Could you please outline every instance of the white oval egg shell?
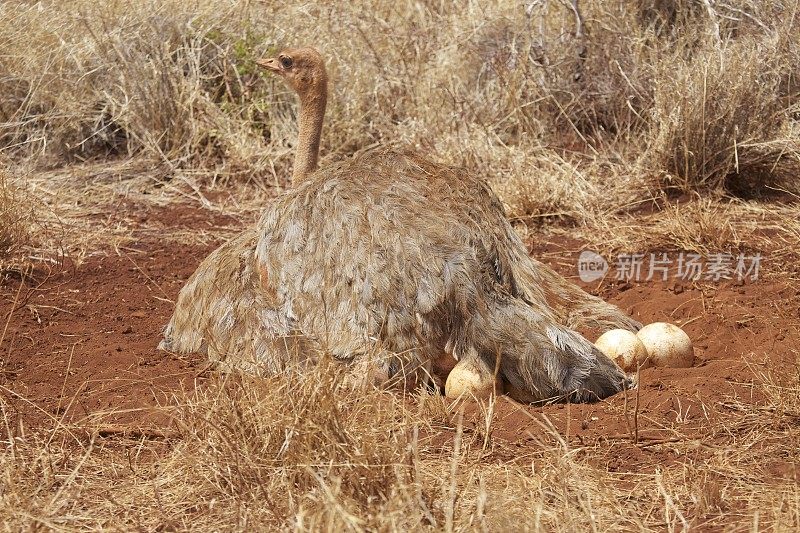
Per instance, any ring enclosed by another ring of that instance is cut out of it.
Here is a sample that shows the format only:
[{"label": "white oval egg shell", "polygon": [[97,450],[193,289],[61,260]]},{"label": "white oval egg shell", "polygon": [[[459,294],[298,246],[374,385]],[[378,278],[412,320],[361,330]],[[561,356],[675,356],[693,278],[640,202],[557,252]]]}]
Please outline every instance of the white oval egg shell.
[{"label": "white oval egg shell", "polygon": [[636,371],[638,367],[645,368],[651,365],[648,352],[645,346],[635,333],[621,329],[614,329],[604,333],[595,341],[595,346],[602,352],[617,363],[621,368],[627,372]]},{"label": "white oval egg shell", "polygon": [[647,350],[654,366],[658,367],[687,368],[692,366],[694,359],[694,352],[691,340],[687,334],[679,327],[673,324],[662,322],[655,322],[644,327],[636,334]]},{"label": "white oval egg shell", "polygon": [[492,371],[479,359],[463,359],[456,364],[450,372],[445,383],[445,396],[452,399],[462,397],[474,397],[478,399],[486,399],[492,394],[502,394],[502,383],[495,379]]}]

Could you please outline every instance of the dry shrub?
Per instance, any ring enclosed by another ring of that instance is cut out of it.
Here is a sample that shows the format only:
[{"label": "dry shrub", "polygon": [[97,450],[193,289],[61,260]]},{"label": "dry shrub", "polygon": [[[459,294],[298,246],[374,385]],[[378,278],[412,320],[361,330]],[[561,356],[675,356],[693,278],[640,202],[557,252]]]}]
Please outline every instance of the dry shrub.
[{"label": "dry shrub", "polygon": [[582,221],[590,217],[597,204],[598,192],[598,184],[590,180],[578,169],[553,153],[545,153],[543,157],[536,159],[524,157],[518,158],[523,160],[513,167],[515,171],[505,179],[498,179],[493,188],[507,204],[507,215],[513,220],[522,220],[528,222],[539,223],[555,218]]},{"label": "dry shrub", "polygon": [[745,200],[734,198],[709,198],[698,193],[695,198],[673,202],[662,199],[662,205],[658,210],[648,213],[617,214],[600,216],[588,221],[583,226],[552,230],[558,233],[566,233],[570,239],[578,238],[583,244],[607,257],[622,253],[626,254],[671,251],[686,251],[710,258],[717,254],[732,254],[734,260],[740,254],[750,257],[761,254],[761,277],[782,281],[797,279],[800,250],[800,208],[796,203],[778,204],[769,200]]},{"label": "dry shrub", "polygon": [[[494,181],[509,176],[521,184],[528,169],[539,167],[536,155],[526,160],[526,153],[545,142],[580,149],[636,128],[647,105],[648,54],[626,9],[589,6],[581,21],[566,4],[555,2],[527,11],[522,6],[500,1],[468,6],[378,2],[367,10],[360,3],[328,5],[203,1],[190,4],[169,0],[125,4],[80,0],[69,4],[9,2],[0,5],[0,88],[6,96],[0,104],[0,149],[16,159],[59,166],[81,160],[138,157],[161,161],[166,171],[197,170],[210,175],[257,177],[279,182],[289,175],[296,128],[296,99],[278,80],[257,70],[252,60],[279,47],[313,44],[325,52],[333,81],[322,152],[335,159],[376,144],[412,145],[443,161],[462,164],[479,173],[498,166],[500,160],[515,161],[508,174],[489,173]],[[583,201],[560,185],[545,196],[556,197],[559,211],[584,212]],[[530,190],[521,203],[536,202]],[[547,212],[555,205],[543,205],[534,211]]]},{"label": "dry shrub", "polygon": [[[367,405],[344,386],[341,375],[334,369],[322,367],[307,379],[298,378],[262,380],[232,375],[219,388],[200,393],[198,398],[179,413],[178,421],[189,433],[185,443],[176,450],[172,467],[182,473],[176,479],[176,496],[188,489],[195,491],[193,498],[216,502],[222,512],[234,513],[235,520],[278,523],[292,516],[283,526],[291,526],[292,519],[311,528],[327,523],[359,527],[392,511],[384,506],[393,497],[414,497],[416,494],[393,494],[397,489],[413,481],[408,434],[403,430],[404,412],[396,397],[379,394]],[[183,478],[203,481],[190,487],[181,483]],[[419,521],[419,516],[401,516],[394,519]]]},{"label": "dry shrub", "polygon": [[[775,10],[777,19],[765,19],[778,26],[769,28],[756,19],[763,31],[746,33],[741,29],[721,29],[711,20],[713,30],[705,34],[702,44],[688,49],[682,48],[661,62],[655,93],[654,117],[657,127],[649,156],[652,168],[665,173],[663,185],[687,191],[714,189],[744,194],[767,187],[800,190],[800,139],[792,129],[788,94],[797,95],[797,47],[794,43],[797,24],[791,9],[778,10],[777,2],[769,6]],[[720,35],[733,36],[724,40]],[[751,11],[762,17],[761,11]]]},{"label": "dry shrub", "polygon": [[612,478],[575,457],[552,426],[542,424],[541,451],[536,453],[536,464],[495,463],[481,457],[490,451],[485,437],[476,433],[448,407],[434,406],[451,436],[436,444],[425,404],[442,402],[441,398],[422,397],[413,412],[401,397],[374,391],[361,393],[343,388],[336,377],[317,374],[309,380],[232,380],[198,394],[174,413],[182,435],[165,443],[137,439],[135,429],[121,445],[98,437],[93,429],[63,426],[54,420],[55,430],[42,433],[21,431],[12,418],[13,408],[0,397],[5,424],[0,452],[0,477],[5,482],[0,501],[0,518],[11,530],[46,524],[49,528],[176,530],[333,530],[380,531],[495,529],[570,531],[598,524],[610,529],[637,524],[636,514],[623,512]]},{"label": "dry shrub", "polygon": [[[714,440],[714,453],[629,476],[610,473],[601,464],[628,443],[572,448],[546,417],[532,416],[539,421],[529,461],[497,462],[491,452],[509,453],[491,440],[491,405],[472,424],[460,422],[458,412],[437,397],[422,396],[413,403],[380,391],[354,391],[323,366],[308,380],[282,378],[264,381],[237,378],[198,394],[178,414],[184,436],[165,460],[157,480],[161,505],[170,510],[194,501],[191,522],[196,528],[238,523],[239,527],[356,530],[449,530],[474,528],[561,531],[587,530],[593,526],[602,530],[670,528],[701,524],[708,515],[714,521],[748,523],[756,516],[778,528],[797,524],[800,509],[791,503],[799,491],[790,479],[773,480],[762,468],[763,451],[769,449],[771,457],[798,456],[790,442],[776,437],[791,435],[797,414],[797,375],[780,380],[781,394],[772,397],[766,406],[738,406],[749,410],[746,419],[724,420],[708,431],[715,436],[730,434],[729,446]],[[431,441],[426,435],[435,434],[440,424],[453,439]],[[768,387],[778,384],[769,376],[760,376],[759,386]],[[695,449],[695,442],[675,443],[686,453]]]},{"label": "dry shrub", "polygon": [[605,252],[620,251],[631,253],[652,250],[684,250],[706,255],[714,253],[762,252],[776,260],[781,251],[777,245],[786,242],[796,242],[798,229],[794,219],[797,215],[797,209],[789,207],[778,208],[768,203],[749,203],[699,197],[689,201],[677,202],[665,202],[662,208],[650,214],[617,215],[597,218],[580,231],[581,239]]},{"label": "dry shrub", "polygon": [[607,212],[616,212],[636,203],[637,199],[649,194],[640,176],[629,172],[625,166],[600,157],[566,158],[552,149],[531,148],[512,150],[495,150],[493,154],[495,165],[490,182],[507,207],[506,213],[513,220],[523,221],[529,224],[539,224],[556,220],[566,224],[585,224],[602,216]]},{"label": "dry shrub", "polygon": [[[0,148],[17,159],[55,166],[80,160],[138,155],[163,162],[165,171],[196,170],[206,175],[256,177],[277,183],[289,176],[296,129],[296,99],[279,81],[255,68],[254,59],[282,46],[315,45],[326,54],[333,82],[322,149],[328,158],[337,159],[377,144],[413,146],[440,160],[485,173],[496,183],[512,179],[506,190],[522,191],[507,203],[528,205],[522,213],[586,212],[587,190],[607,187],[606,161],[613,161],[621,174],[670,174],[666,186],[715,187],[737,173],[748,181],[784,186],[796,166],[797,138],[785,109],[796,103],[800,48],[795,42],[796,14],[789,0],[710,2],[688,0],[575,4],[552,0],[521,5],[497,0],[466,6],[408,1],[314,5],[303,3],[151,0],[132,4],[79,0],[67,3],[4,2],[0,8]],[[584,178],[574,190],[540,183],[525,188],[530,169],[541,167],[541,146],[557,149],[568,170],[544,168],[555,175],[572,175],[570,167],[580,167]],[[585,158],[598,158],[584,173]]]},{"label": "dry shrub", "polygon": [[[654,214],[617,217],[612,217],[599,221],[587,231],[585,237],[605,251],[618,250],[632,253],[650,250],[684,250],[705,255],[712,253],[732,253],[749,251],[760,243],[755,233],[764,222],[764,217],[744,210],[740,205],[705,199],[698,199],[691,202],[668,204]],[[593,234],[597,239],[591,240]]]},{"label": "dry shrub", "polygon": [[124,157],[139,154],[167,162],[173,167],[197,167],[232,172],[246,164],[251,170],[258,168],[261,126],[255,123],[267,107],[252,56],[272,41],[248,29],[245,5],[225,5],[211,1],[193,3],[175,2],[106,3],[86,1],[50,5],[10,2],[0,4],[0,21],[3,37],[0,42],[0,88],[5,96],[0,105],[0,142],[7,153],[19,158],[36,158],[40,163],[57,165],[92,158]]},{"label": "dry shrub", "polygon": [[574,147],[583,144],[599,147],[618,138],[628,138],[647,125],[642,112],[652,104],[651,84],[652,72],[650,65],[657,50],[647,39],[647,31],[635,15],[638,2],[596,3],[575,3],[579,10],[573,10],[568,2],[532,2],[526,10],[529,28],[519,34],[526,46],[527,57],[518,58],[518,78],[524,80],[524,96],[522,100],[528,112],[544,123],[546,140],[557,145]]}]

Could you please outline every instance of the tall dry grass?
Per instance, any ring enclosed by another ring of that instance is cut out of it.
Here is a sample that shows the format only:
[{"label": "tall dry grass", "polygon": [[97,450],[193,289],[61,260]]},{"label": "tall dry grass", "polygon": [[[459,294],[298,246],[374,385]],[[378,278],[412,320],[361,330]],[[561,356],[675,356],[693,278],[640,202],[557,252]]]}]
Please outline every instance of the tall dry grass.
[{"label": "tall dry grass", "polygon": [[4,168],[0,168],[0,270],[5,267],[7,262],[13,259],[19,249],[29,240],[29,225],[32,219],[32,213],[26,199],[23,191]]},{"label": "tall dry grass", "polygon": [[[295,99],[277,80],[257,70],[252,60],[283,46],[310,44],[323,50],[332,72],[333,90],[323,144],[328,158],[340,158],[377,143],[413,146],[437,158],[484,174],[506,191],[515,216],[540,216],[556,210],[578,220],[598,214],[585,193],[613,182],[623,201],[647,196],[637,178],[644,175],[656,186],[702,190],[766,184],[797,189],[798,135],[795,125],[798,85],[797,4],[790,0],[706,2],[688,0],[600,3],[546,1],[518,4],[493,0],[459,5],[440,2],[392,2],[333,4],[151,0],[137,3],[76,0],[69,2],[3,2],[0,13],[0,150],[16,159],[50,166],[85,160],[142,156],[165,164],[166,172],[195,171],[214,176],[244,176],[272,182],[288,176],[295,133]],[[560,161],[580,169],[588,182],[574,191],[564,190]]]},{"label": "tall dry grass", "polygon": [[767,187],[797,189],[800,166],[800,142],[791,128],[789,102],[796,102],[796,66],[800,57],[800,48],[795,44],[798,25],[779,29],[768,37],[747,35],[733,40],[718,42],[661,66],[670,71],[664,73],[662,83],[656,89],[655,115],[658,120],[657,134],[652,146],[652,162],[656,168],[667,172],[667,180],[683,190],[722,189],[745,194],[755,189]]},{"label": "tall dry grass", "polygon": [[[174,430],[157,432],[134,428],[111,436],[101,418],[68,425],[54,415],[51,429],[30,430],[19,418],[6,388],[0,398],[0,480],[0,519],[7,529],[95,530],[100,529],[183,530],[412,531],[518,530],[545,531],[623,530],[628,531],[680,530],[696,527],[790,531],[800,524],[800,490],[791,477],[775,477],[766,466],[767,459],[790,465],[799,458],[792,437],[800,410],[797,376],[759,375],[757,386],[769,392],[766,403],[754,405],[733,400],[708,409],[724,411],[700,438],[675,426],[664,443],[644,442],[640,449],[625,439],[588,443],[563,435],[542,413],[530,415],[540,422],[522,456],[518,446],[493,437],[493,405],[462,415],[458,407],[446,405],[440,397],[422,396],[412,401],[380,391],[353,391],[329,368],[322,368],[308,380],[284,377],[267,380],[236,377],[223,379],[177,400],[177,407],[164,409],[174,420]],[[634,458],[646,449],[681,458],[651,467],[613,472],[604,466],[621,453]]]}]

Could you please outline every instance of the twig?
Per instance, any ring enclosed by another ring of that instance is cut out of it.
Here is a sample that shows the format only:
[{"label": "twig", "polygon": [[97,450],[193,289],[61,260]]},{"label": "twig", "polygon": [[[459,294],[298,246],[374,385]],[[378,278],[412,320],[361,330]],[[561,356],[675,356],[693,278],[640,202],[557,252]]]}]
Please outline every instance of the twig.
[{"label": "twig", "polygon": [[200,370],[195,373],[194,378],[198,378],[204,375],[215,366],[216,362],[210,362],[206,364],[200,369]]},{"label": "twig", "polygon": [[131,257],[129,254],[125,254],[125,256],[133,265],[139,273],[140,273],[167,298],[170,296],[145,272],[143,270]]},{"label": "twig", "polygon": [[705,7],[711,23],[712,24],[715,37],[718,43],[721,41],[720,27],[717,18],[717,14],[711,4],[710,0],[702,0]]},{"label": "twig", "polygon": [[668,438],[666,439],[652,440],[648,442],[643,442],[638,444],[639,447],[642,448],[664,444],[682,442],[687,442],[687,439],[677,438]]},{"label": "twig", "polygon": [[629,437],[634,440],[631,427],[630,422],[628,415],[628,386],[626,382],[623,388],[623,409],[626,428]]},{"label": "twig", "polygon": [[464,407],[463,403],[459,410],[456,432],[454,439],[454,448],[451,462],[450,483],[448,497],[445,503],[445,532],[450,533],[454,532],[454,522],[455,502],[457,494],[457,476],[463,430]]},{"label": "twig", "polygon": [[[631,435],[626,433],[615,433],[617,434],[603,435],[599,435],[599,440],[607,441],[618,440],[627,440],[631,438]],[[658,440],[664,437],[658,437],[645,435],[641,435],[641,440]]]},{"label": "twig", "polygon": [[638,444],[639,440],[638,422],[638,418],[640,401],[640,393],[641,389],[640,378],[641,365],[637,367],[637,388],[636,399],[634,413],[634,444]]},{"label": "twig", "polygon": [[724,4],[719,5],[724,8],[739,14],[751,20],[760,27],[763,31],[768,32],[770,31],[770,28],[760,20],[753,15],[743,10],[730,5]]},{"label": "twig", "polygon": [[575,38],[582,39],[584,35],[583,28],[584,24],[584,20],[582,15],[578,4],[580,0],[571,0],[568,2],[562,0],[565,5],[572,10],[576,20]]},{"label": "twig", "polygon": [[419,478],[421,477],[419,469],[420,462],[419,455],[419,425],[415,424],[413,429],[412,452],[412,457],[414,473],[414,483],[415,493],[418,505],[429,522],[429,524],[435,528],[437,527],[437,521],[430,511],[423,497],[422,485]]},{"label": "twig", "polygon": [[24,283],[24,278],[20,283],[10,310],[6,318],[6,320],[2,334],[0,334],[0,347],[1,347],[5,339],[8,328],[13,314],[16,309],[17,304],[22,287]]},{"label": "twig", "polygon": [[110,437],[121,436],[129,438],[144,439],[152,440],[155,439],[173,439],[178,438],[182,435],[178,431],[153,428],[135,428],[127,426],[112,424],[95,427],[93,432],[100,437]]},{"label": "twig", "polygon": [[566,447],[565,451],[569,451],[570,433],[571,409],[571,402],[568,396],[566,404],[566,418],[565,439]]}]

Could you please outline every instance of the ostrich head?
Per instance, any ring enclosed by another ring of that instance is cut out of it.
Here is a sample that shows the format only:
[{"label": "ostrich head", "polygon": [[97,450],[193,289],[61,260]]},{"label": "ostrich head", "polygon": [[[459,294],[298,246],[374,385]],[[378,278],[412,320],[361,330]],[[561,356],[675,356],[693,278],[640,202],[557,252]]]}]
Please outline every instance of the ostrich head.
[{"label": "ostrich head", "polygon": [[303,100],[309,97],[318,97],[326,92],[328,79],[324,61],[320,53],[312,48],[283,49],[277,56],[255,61],[258,65],[283,77],[286,82]]},{"label": "ostrich head", "polygon": [[300,112],[298,118],[298,143],[295,153],[295,159],[292,180],[294,185],[308,177],[317,169],[322,128],[327,100],[327,73],[323,59],[319,52],[312,48],[285,49],[275,57],[258,60],[258,65],[281,76],[300,98]]}]

